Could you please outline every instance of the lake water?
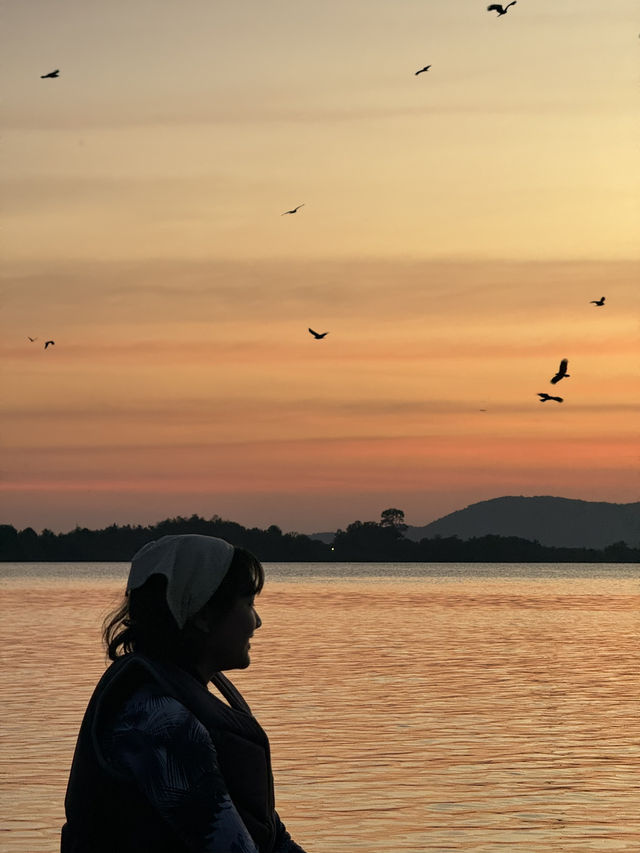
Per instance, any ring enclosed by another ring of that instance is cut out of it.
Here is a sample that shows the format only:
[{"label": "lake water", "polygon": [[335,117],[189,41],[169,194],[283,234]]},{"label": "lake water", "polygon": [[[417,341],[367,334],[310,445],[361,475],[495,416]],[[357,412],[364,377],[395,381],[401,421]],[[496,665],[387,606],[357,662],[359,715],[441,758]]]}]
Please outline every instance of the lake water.
[{"label": "lake water", "polygon": [[[257,605],[264,624],[252,642],[252,667],[231,674],[271,738],[279,812],[295,839],[311,853],[454,851],[531,853],[640,850],[640,568],[628,565],[357,564],[266,564],[267,583]],[[57,853],[68,771],[78,729],[89,696],[105,665],[99,634],[102,618],[121,598],[127,564],[0,564],[2,684],[0,849],[5,853]]]}]

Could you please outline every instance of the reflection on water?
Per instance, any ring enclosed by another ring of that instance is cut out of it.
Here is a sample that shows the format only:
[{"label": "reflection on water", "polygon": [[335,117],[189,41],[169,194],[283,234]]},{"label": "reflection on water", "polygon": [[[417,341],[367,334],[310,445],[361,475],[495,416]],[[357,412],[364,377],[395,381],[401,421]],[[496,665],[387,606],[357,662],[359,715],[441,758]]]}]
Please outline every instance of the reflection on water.
[{"label": "reflection on water", "polygon": [[[541,853],[548,851],[640,851],[639,590],[637,580],[621,575],[569,577],[520,573],[519,577],[476,576],[468,570],[455,577],[333,579],[319,576],[285,579],[275,569],[257,604],[264,624],[252,642],[252,668],[231,675],[271,737],[279,812],[295,838],[312,853],[452,851]],[[3,724],[2,729],[2,851],[9,853],[53,853],[58,850],[67,775],[79,723],[89,695],[105,665],[98,633],[102,617],[119,599],[127,567],[119,565],[99,579],[16,574],[2,583]]]},{"label": "reflection on water", "polygon": [[[334,562],[314,563],[291,562],[287,563],[264,563],[269,579],[300,581],[327,578],[384,578],[388,579],[409,578],[428,578],[439,580],[504,577],[512,580],[538,578],[606,578],[619,579],[640,577],[640,570],[633,564],[589,563],[398,563]],[[126,580],[129,568],[129,563],[97,563],[34,562],[30,563],[0,563],[0,581],[11,579],[24,581],[46,579],[64,581],[107,579]]]}]

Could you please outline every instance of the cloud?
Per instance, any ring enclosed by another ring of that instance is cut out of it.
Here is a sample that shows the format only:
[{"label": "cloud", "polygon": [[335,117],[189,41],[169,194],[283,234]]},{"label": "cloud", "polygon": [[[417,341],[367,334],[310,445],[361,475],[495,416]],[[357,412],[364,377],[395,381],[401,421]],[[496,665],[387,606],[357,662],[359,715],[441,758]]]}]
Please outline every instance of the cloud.
[{"label": "cloud", "polygon": [[201,495],[201,506],[210,506],[213,497],[262,493],[268,501],[277,501],[282,494],[297,494],[302,503],[314,494],[330,499],[339,494],[363,495],[369,492],[397,496],[438,488],[447,493],[453,490],[491,489],[495,494],[529,491],[565,494],[568,489],[588,489],[592,496],[601,489],[617,487],[619,494],[627,494],[637,479],[638,468],[630,466],[631,454],[637,452],[635,440],[617,441],[603,448],[593,439],[564,440],[514,437],[469,440],[443,435],[430,437],[378,438],[355,438],[336,440],[227,442],[205,446],[163,447],[133,446],[114,452],[105,449],[82,453],[77,448],[12,455],[0,491],[9,503],[14,495],[30,494],[35,502],[52,494],[76,493],[143,494],[163,495],[166,502],[178,495]]},{"label": "cloud", "polygon": [[[217,377],[222,364],[225,370],[255,367],[262,372],[267,366],[285,370],[292,378],[307,370],[315,370],[320,362],[330,370],[366,368],[388,371],[395,367],[419,369],[425,380],[434,375],[434,365],[447,374],[456,372],[456,363],[465,364],[464,371],[477,370],[482,361],[491,375],[503,383],[508,375],[528,379],[531,371],[526,362],[545,362],[536,368],[539,382],[547,382],[562,357],[569,353],[574,366],[581,359],[637,357],[638,345],[632,333],[585,341],[578,330],[570,335],[551,334],[535,327],[519,341],[514,335],[503,341],[472,340],[473,331],[463,330],[458,338],[451,330],[434,333],[432,339],[422,340],[417,337],[402,342],[380,330],[380,341],[349,335],[348,329],[334,331],[332,343],[314,343],[300,322],[279,325],[268,332],[254,322],[245,331],[233,325],[222,335],[213,322],[206,335],[198,328],[198,340],[163,340],[141,336],[134,330],[120,331],[116,340],[89,340],[84,333],[80,342],[74,342],[71,332],[56,336],[56,350],[43,357],[41,344],[25,342],[0,345],[0,354],[6,363],[48,371],[76,366],[84,373],[90,364],[100,372],[110,374],[128,365],[134,373],[149,367],[177,370],[192,365]],[[607,368],[610,381],[632,382],[635,373],[622,361],[617,367],[610,361]],[[537,331],[544,336],[542,340],[531,340]],[[50,359],[45,369],[42,358]],[[122,339],[131,334],[132,340]]]},{"label": "cloud", "polygon": [[[518,334],[527,335],[534,322],[543,322],[549,327],[572,330],[577,322],[610,326],[613,316],[629,325],[632,313],[640,306],[636,285],[639,265],[635,262],[553,263],[358,259],[330,260],[245,259],[186,261],[79,262],[5,265],[3,288],[6,322],[16,327],[43,316],[65,324],[94,325],[131,324],[139,328],[154,324],[202,322],[208,316],[213,324],[250,321],[291,322],[340,324],[350,336],[375,338],[382,330],[421,324],[424,338],[443,331],[443,321],[451,328],[486,324],[488,336],[495,323],[518,321]],[[596,315],[588,300],[608,293],[607,313]]]},{"label": "cloud", "polygon": [[[56,103],[55,110],[43,103],[37,113],[16,102],[6,105],[3,125],[7,131],[16,133],[38,131],[80,133],[94,131],[161,131],[170,128],[189,129],[197,133],[201,128],[232,127],[243,128],[245,132],[257,128],[264,134],[271,127],[292,125],[330,128],[334,125],[403,120],[432,123],[439,117],[455,117],[475,121],[479,118],[502,117],[533,119],[537,117],[604,114],[610,117],[625,113],[629,106],[623,101],[613,101],[610,92],[600,92],[587,99],[574,92],[570,97],[557,90],[544,98],[529,96],[526,100],[505,96],[498,90],[483,93],[481,98],[470,97],[468,86],[461,90],[460,82],[472,83],[471,92],[477,91],[472,71],[442,78],[441,68],[440,90],[432,94],[427,103],[413,92],[408,96],[404,78],[411,83],[412,71],[407,68],[404,75],[382,76],[368,80],[368,89],[352,84],[347,91],[342,78],[343,96],[331,102],[319,83],[283,97],[257,99],[253,91],[236,92],[232,101],[225,92],[217,92],[214,104],[203,108],[202,97],[213,98],[212,92],[198,93],[200,97],[185,98],[183,91],[179,99],[156,101],[153,93],[146,92],[144,100],[114,101],[103,100],[98,106],[87,100],[80,111],[76,103],[67,105]],[[344,98],[349,90],[352,98]]]},{"label": "cloud", "polygon": [[[74,401],[64,404],[52,402],[44,405],[32,400],[4,406],[2,415],[8,425],[9,421],[34,420],[52,425],[58,422],[89,423],[99,421],[102,425],[135,422],[142,426],[156,424],[188,426],[229,424],[236,419],[247,418],[263,422],[275,419],[279,422],[290,420],[294,422],[301,417],[312,417],[320,426],[338,418],[368,421],[375,419],[433,416],[459,419],[464,415],[477,425],[482,414],[490,414],[493,419],[511,415],[542,411],[534,393],[521,402],[488,402],[480,393],[477,399],[459,398],[416,400],[371,399],[349,400],[323,397],[307,397],[296,399],[273,397],[267,409],[264,402],[253,399],[227,400],[222,407],[217,399],[181,398],[178,407],[174,400],[138,402],[114,399],[96,400],[91,404]],[[609,415],[640,413],[640,402],[601,402],[572,403],[563,417],[582,416],[589,413]]]},{"label": "cloud", "polygon": [[229,193],[237,189],[237,181],[225,174],[216,172],[197,176],[154,176],[140,177],[117,175],[108,177],[96,175],[71,175],[59,176],[45,175],[8,178],[1,181],[0,186],[5,201],[7,219],[38,213],[54,213],[58,215],[69,209],[75,210],[88,209],[102,215],[111,207],[125,215],[131,205],[145,211],[145,216],[154,220],[195,217],[206,210],[209,216],[215,208],[224,204],[218,199],[221,193]]}]

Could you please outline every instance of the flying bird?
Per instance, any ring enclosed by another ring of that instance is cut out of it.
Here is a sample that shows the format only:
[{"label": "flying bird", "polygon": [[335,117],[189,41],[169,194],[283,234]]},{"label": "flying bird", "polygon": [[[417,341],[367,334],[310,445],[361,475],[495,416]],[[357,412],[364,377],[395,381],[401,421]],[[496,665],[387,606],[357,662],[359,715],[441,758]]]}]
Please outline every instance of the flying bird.
[{"label": "flying bird", "polygon": [[563,398],[558,396],[553,396],[543,392],[537,392],[541,402],[545,402],[551,400],[561,403],[563,402]]},{"label": "flying bird", "polygon": [[513,1],[509,3],[504,7],[499,4],[492,4],[487,7],[487,11],[491,11],[495,10],[499,16],[505,15],[509,7],[516,4],[516,0],[511,0]]},{"label": "flying bird", "polygon": [[57,69],[53,71],[44,75],[41,75],[41,79],[54,78],[58,78],[60,73],[59,69]]},{"label": "flying bird", "polygon": [[308,330],[315,339],[318,340],[322,339],[330,332],[319,333],[310,328]]},{"label": "flying bird", "polygon": [[428,71],[431,67],[431,65],[428,65],[415,72],[415,76],[417,76],[422,73]]},{"label": "flying bird", "polygon": [[603,296],[598,300],[591,300],[590,304],[593,304],[597,306],[601,307],[604,305],[605,301],[605,296]]},{"label": "flying bird", "polygon": [[564,378],[569,378],[570,374],[567,373],[568,359],[565,358],[561,360],[557,373],[550,380],[551,384],[555,384]]},{"label": "flying bird", "polygon": [[280,215],[288,215],[296,213],[303,205],[304,207],[304,202],[293,209],[286,211]]},{"label": "flying bird", "polygon": [[51,340],[49,340],[45,342],[44,347],[45,351],[47,349],[49,345],[55,345],[55,341]]},{"label": "flying bird", "polygon": [[35,342],[38,338],[37,337],[33,337],[27,336],[29,341],[31,342]]}]

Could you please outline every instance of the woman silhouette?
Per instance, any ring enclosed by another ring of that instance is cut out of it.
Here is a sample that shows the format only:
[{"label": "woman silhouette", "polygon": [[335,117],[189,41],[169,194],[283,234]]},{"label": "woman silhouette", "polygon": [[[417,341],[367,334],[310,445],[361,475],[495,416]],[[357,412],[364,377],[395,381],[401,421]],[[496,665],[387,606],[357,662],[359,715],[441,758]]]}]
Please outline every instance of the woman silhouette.
[{"label": "woman silhouette", "polygon": [[[65,807],[67,821],[62,830],[61,853],[270,853],[304,853],[286,830],[275,809],[269,741],[244,700],[222,671],[250,666],[250,637],[262,624],[253,604],[265,581],[262,566],[249,552],[207,535],[165,536],[144,546],[132,559],[124,604],[105,622],[104,637],[111,663],[95,689],[82,722],[69,779]],[[208,689],[211,683],[220,695]]]}]

